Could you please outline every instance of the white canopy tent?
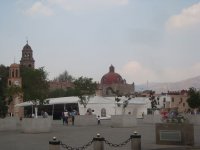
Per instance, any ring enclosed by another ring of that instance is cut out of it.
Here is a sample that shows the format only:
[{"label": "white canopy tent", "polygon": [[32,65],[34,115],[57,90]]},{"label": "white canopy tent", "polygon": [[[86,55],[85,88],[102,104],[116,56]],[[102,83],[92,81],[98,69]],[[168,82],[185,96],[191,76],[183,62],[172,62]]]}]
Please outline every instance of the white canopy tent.
[{"label": "white canopy tent", "polygon": [[[51,98],[44,100],[46,101],[44,105],[48,105],[61,104],[76,103],[78,103],[79,98],[77,97],[61,97],[59,98]],[[15,105],[15,107],[23,107],[30,106],[34,105],[32,101],[29,101],[21,103]]]},{"label": "white canopy tent", "polygon": [[[116,110],[118,110],[118,114],[121,113],[120,108],[115,106],[117,105],[116,104],[115,97],[109,97],[93,96],[95,97],[91,97],[87,105],[87,109],[90,108],[95,111],[97,115],[100,115],[102,107],[103,109],[104,107],[107,111],[108,112],[107,115],[112,115],[116,114]],[[65,104],[77,104],[78,106],[79,112],[82,116],[83,115],[86,113],[86,108],[84,108],[84,106],[79,103],[79,98],[77,97],[62,97],[58,98],[52,98],[46,99],[46,104],[43,105],[52,105],[52,114],[54,114],[54,105],[59,104],[64,104],[65,107]],[[137,97],[133,98],[132,97],[129,101],[128,99],[128,104],[127,111],[131,111],[134,109],[138,109],[138,111],[145,112],[146,112],[148,107],[150,107],[150,101],[145,97]],[[27,102],[25,102],[18,104],[16,104],[15,107],[21,107],[32,106],[33,109],[34,104],[30,101]],[[119,104],[123,104],[122,103],[129,98],[125,97],[120,97],[121,100],[117,103]]]}]

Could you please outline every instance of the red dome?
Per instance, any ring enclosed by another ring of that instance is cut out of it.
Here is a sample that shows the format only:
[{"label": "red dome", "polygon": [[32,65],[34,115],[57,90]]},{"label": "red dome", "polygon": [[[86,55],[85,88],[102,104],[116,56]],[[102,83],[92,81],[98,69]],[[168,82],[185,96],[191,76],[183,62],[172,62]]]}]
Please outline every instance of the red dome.
[{"label": "red dome", "polygon": [[122,78],[119,74],[114,72],[114,68],[111,64],[109,73],[105,74],[102,78],[101,80],[101,84],[118,84],[123,83],[123,79]]}]

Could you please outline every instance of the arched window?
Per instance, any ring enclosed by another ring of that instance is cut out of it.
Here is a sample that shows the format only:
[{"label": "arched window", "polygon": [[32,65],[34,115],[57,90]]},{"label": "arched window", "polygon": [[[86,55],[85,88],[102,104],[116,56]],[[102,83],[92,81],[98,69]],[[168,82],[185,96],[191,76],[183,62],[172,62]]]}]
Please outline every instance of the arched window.
[{"label": "arched window", "polygon": [[101,110],[101,117],[106,117],[106,110],[107,109],[103,108]]},{"label": "arched window", "polygon": [[14,78],[14,70],[12,70],[12,78]]},{"label": "arched window", "polygon": [[16,77],[19,77],[18,70],[17,68],[16,73]]}]

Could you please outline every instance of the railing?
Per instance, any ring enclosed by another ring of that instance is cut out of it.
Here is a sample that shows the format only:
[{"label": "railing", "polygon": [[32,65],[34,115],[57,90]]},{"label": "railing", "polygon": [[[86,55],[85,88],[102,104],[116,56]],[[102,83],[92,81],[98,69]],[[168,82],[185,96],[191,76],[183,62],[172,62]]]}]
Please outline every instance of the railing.
[{"label": "railing", "polygon": [[137,132],[133,132],[135,133],[128,138],[128,139],[121,143],[117,144],[112,143],[107,140],[103,137],[99,136],[101,135],[99,134],[86,144],[80,147],[73,147],[66,144],[62,143],[62,141],[58,141],[55,136],[54,136],[52,141],[49,141],[49,150],[61,150],[61,148],[63,148],[69,150],[84,150],[91,146],[93,143],[93,149],[96,150],[104,150],[104,143],[111,147],[122,147],[126,145],[130,142],[131,142],[131,150],[141,150],[141,134],[140,136]]}]

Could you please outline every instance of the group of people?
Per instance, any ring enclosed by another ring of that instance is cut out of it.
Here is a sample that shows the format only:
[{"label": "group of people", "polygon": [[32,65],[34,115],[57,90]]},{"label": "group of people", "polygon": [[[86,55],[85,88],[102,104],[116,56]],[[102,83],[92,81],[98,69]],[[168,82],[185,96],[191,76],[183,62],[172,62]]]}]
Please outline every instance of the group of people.
[{"label": "group of people", "polygon": [[41,116],[44,118],[48,118],[48,113],[47,112],[42,110],[41,112]]},{"label": "group of people", "polygon": [[78,111],[74,110],[70,112],[69,113],[66,109],[63,113],[62,111],[62,115],[63,125],[68,125],[69,121],[70,118],[73,126],[74,125],[75,117],[76,114],[77,116],[77,112]]}]

